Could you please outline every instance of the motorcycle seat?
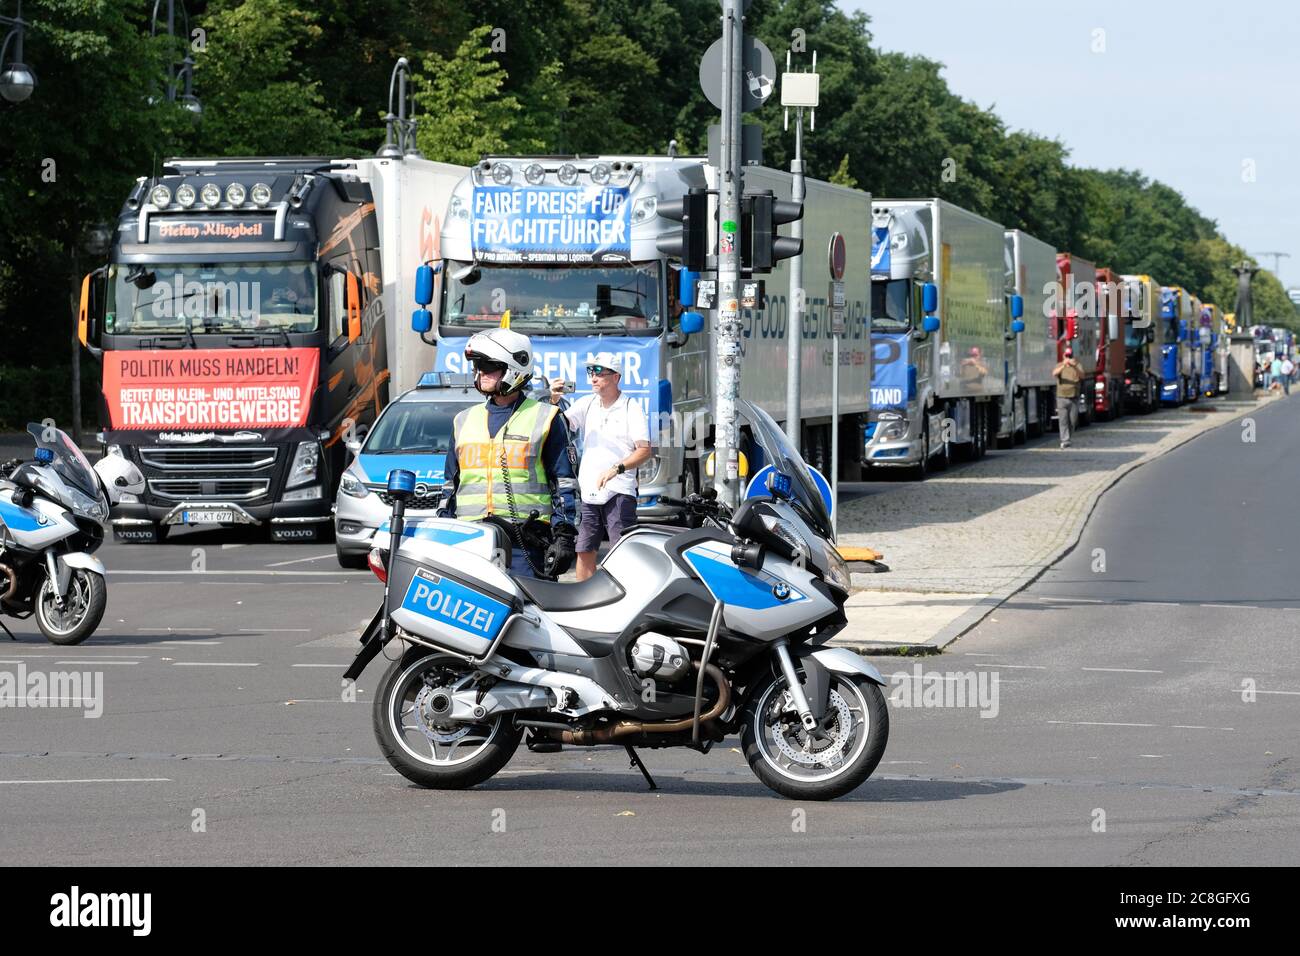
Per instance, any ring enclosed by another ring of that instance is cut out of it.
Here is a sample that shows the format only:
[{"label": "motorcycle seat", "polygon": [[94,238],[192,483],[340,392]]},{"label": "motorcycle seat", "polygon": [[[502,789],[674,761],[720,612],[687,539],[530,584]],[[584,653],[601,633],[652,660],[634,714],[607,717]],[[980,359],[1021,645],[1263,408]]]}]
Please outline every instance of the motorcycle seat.
[{"label": "motorcycle seat", "polygon": [[526,577],[515,577],[514,581],[533,603],[545,611],[580,611],[613,603],[625,597],[625,591],[609,573],[601,568],[589,579],[578,583],[555,582]]}]

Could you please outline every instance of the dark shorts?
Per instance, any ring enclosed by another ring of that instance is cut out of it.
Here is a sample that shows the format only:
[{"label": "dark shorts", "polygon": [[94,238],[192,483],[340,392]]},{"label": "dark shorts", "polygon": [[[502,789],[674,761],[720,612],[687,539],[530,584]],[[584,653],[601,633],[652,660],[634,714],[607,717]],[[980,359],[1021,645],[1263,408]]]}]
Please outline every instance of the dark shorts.
[{"label": "dark shorts", "polygon": [[617,542],[624,531],[636,524],[636,498],[625,494],[614,494],[605,504],[597,505],[581,501],[581,513],[576,543],[576,552],[595,552],[602,541],[607,537],[611,545]]}]

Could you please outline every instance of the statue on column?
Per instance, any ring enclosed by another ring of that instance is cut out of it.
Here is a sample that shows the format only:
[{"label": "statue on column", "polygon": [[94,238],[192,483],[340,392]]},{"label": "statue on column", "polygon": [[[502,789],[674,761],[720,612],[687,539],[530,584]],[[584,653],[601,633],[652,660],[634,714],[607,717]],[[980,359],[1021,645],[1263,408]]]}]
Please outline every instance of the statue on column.
[{"label": "statue on column", "polygon": [[1238,265],[1232,268],[1238,279],[1238,288],[1235,309],[1237,329],[1243,332],[1248,332],[1253,324],[1253,314],[1251,282],[1255,274],[1260,271],[1260,267],[1245,259]]}]

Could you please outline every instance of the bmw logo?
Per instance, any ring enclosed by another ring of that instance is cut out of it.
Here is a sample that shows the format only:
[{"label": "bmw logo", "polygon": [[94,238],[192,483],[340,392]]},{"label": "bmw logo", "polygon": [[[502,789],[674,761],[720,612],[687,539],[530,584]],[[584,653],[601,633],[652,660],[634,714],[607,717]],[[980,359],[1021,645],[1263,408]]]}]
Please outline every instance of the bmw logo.
[{"label": "bmw logo", "polygon": [[773,586],[772,591],[773,595],[779,600],[784,601],[789,598],[791,591],[788,585],[783,582],[779,582]]},{"label": "bmw logo", "polygon": [[37,515],[37,521],[40,526],[45,526],[49,524],[50,519],[46,515],[42,513]]}]

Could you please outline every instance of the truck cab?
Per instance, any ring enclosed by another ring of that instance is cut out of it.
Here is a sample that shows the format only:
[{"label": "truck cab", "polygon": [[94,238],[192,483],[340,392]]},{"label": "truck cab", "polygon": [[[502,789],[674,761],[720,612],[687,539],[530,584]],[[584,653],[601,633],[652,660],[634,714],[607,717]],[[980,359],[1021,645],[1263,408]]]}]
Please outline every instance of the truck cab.
[{"label": "truck cab", "polygon": [[1161,301],[1160,286],[1148,275],[1123,275],[1120,290],[1121,313],[1124,323],[1124,378],[1126,403],[1128,408],[1150,413],[1158,409],[1161,401],[1163,377],[1162,366],[1163,340],[1159,315]]},{"label": "truck cab", "polygon": [[1097,273],[1098,336],[1098,353],[1093,402],[1094,413],[1099,420],[1112,420],[1122,414],[1125,396],[1126,340],[1125,327],[1133,321],[1123,313],[1121,278],[1109,268],[1098,268]]},{"label": "truck cab", "polygon": [[1190,304],[1188,295],[1178,286],[1161,287],[1160,327],[1162,388],[1161,401],[1163,405],[1179,406],[1190,399],[1192,358],[1190,344]]}]

